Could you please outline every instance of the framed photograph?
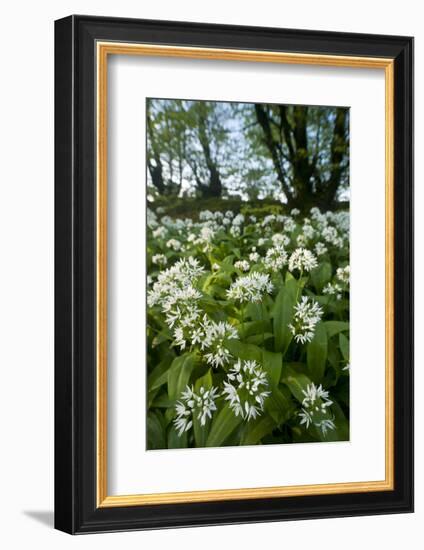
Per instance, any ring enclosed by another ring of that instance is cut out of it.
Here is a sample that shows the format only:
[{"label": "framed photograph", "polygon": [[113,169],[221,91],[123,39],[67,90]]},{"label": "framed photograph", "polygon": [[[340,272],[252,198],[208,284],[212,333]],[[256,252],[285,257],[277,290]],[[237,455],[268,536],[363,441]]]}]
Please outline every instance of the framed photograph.
[{"label": "framed photograph", "polygon": [[413,511],[413,38],[404,37],[72,16],[55,23],[55,527],[72,534],[125,530],[407,512]]}]

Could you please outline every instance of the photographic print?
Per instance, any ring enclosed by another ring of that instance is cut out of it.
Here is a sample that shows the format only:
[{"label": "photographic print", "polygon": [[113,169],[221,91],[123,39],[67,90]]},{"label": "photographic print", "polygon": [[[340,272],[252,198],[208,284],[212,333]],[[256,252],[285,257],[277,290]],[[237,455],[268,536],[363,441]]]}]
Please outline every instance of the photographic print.
[{"label": "photographic print", "polygon": [[163,449],[349,441],[349,109],[345,107],[243,103],[214,101],[148,98],[146,104],[147,240],[147,450]]}]

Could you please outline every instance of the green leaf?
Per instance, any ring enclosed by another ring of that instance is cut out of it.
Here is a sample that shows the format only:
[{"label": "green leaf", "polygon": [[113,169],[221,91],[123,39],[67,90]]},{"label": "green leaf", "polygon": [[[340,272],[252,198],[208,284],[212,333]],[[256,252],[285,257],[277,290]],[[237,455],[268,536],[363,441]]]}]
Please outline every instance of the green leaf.
[{"label": "green leaf", "polygon": [[245,338],[249,337],[253,335],[257,335],[261,336],[265,333],[271,331],[271,325],[270,321],[260,320],[252,321],[239,324],[239,334]]},{"label": "green leaf", "polygon": [[168,378],[168,370],[172,360],[173,354],[170,354],[162,360],[158,365],[154,367],[148,377],[148,392],[152,391],[158,388],[167,382]]},{"label": "green leaf", "polygon": [[230,351],[232,355],[243,360],[255,360],[261,364],[262,358],[262,349],[256,345],[252,344],[243,343],[239,341],[234,339],[230,339],[225,341],[225,347]]},{"label": "green leaf", "polygon": [[339,344],[341,352],[345,361],[349,362],[349,341],[347,337],[342,333],[340,333],[339,336]]},{"label": "green leaf", "polygon": [[291,322],[293,317],[297,288],[297,283],[295,279],[289,279],[281,288],[276,298],[274,306],[273,315],[274,343],[275,351],[286,352],[292,338],[292,334],[288,326]]},{"label": "green leaf", "polygon": [[156,412],[149,412],[147,416],[147,450],[163,449],[167,447],[166,443],[164,425],[161,421],[161,413],[154,411]]},{"label": "green leaf", "polygon": [[264,406],[265,411],[273,418],[277,425],[279,425],[284,421],[291,415],[292,409],[292,404],[289,398],[276,386],[272,384],[270,387],[271,394],[266,398]]},{"label": "green leaf", "polygon": [[216,447],[221,446],[242,421],[241,415],[236,417],[227,402],[214,418],[212,424],[210,432],[206,442],[206,446],[211,447]]},{"label": "green leaf", "polygon": [[193,353],[187,353],[174,359],[170,367],[168,374],[168,393],[170,401],[177,400],[188,384],[190,379],[191,374],[197,362],[197,356]]},{"label": "green leaf", "polygon": [[328,342],[326,329],[321,322],[316,325],[314,336],[311,342],[308,343],[307,348],[307,358],[308,372],[311,378],[315,383],[319,383],[322,379],[324,375],[327,356]]},{"label": "green leaf", "polygon": [[262,304],[255,303],[251,302],[253,303],[248,303],[246,307],[246,317],[250,318],[254,321],[259,321],[263,319],[264,316],[265,318],[264,312],[268,317],[268,313],[264,311],[266,309],[262,307]]},{"label": "green leaf", "polygon": [[274,338],[274,337],[273,333],[267,332],[263,333],[265,334],[259,334],[247,337],[246,339],[248,343],[259,345],[263,346],[265,342],[269,339]]},{"label": "green leaf", "polygon": [[184,432],[180,437],[174,425],[175,424],[171,424],[168,431],[168,449],[188,448],[188,433]]},{"label": "green leaf", "polygon": [[283,374],[282,379],[283,383],[287,385],[292,394],[301,404],[305,397],[303,392],[311,382],[310,378],[302,373],[296,372],[293,368],[286,366]]},{"label": "green leaf", "polygon": [[250,422],[243,438],[240,445],[254,445],[258,443],[262,438],[272,432],[272,431],[277,425],[274,419],[267,415],[256,418],[254,421]]},{"label": "green leaf", "polygon": [[262,358],[261,363],[268,376],[270,381],[275,385],[279,383],[281,376],[283,362],[282,353],[276,352],[278,353],[268,351],[266,350],[262,350]]},{"label": "green leaf", "polygon": [[151,407],[164,408],[168,409],[168,408],[172,407],[174,403],[173,402],[169,400],[167,395],[162,393],[159,397],[156,397],[153,401],[151,405]]},{"label": "green leaf", "polygon": [[328,338],[330,338],[335,335],[341,332],[345,332],[345,331],[349,330],[349,322],[341,321],[326,321],[323,323],[326,329],[328,334]]},{"label": "green leaf", "polygon": [[311,281],[318,293],[320,293],[325,285],[327,283],[331,280],[332,274],[332,270],[330,262],[322,262],[317,269],[313,269],[310,273]]}]

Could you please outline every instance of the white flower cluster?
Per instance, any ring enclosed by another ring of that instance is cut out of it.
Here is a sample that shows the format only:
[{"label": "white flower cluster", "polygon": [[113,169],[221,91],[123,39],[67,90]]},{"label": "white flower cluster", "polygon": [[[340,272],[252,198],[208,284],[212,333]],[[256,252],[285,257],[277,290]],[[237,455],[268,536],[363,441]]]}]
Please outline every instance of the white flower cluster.
[{"label": "white flower cluster", "polygon": [[218,396],[218,390],[214,387],[206,389],[202,386],[196,394],[191,387],[187,386],[185,391],[181,394],[180,398],[175,407],[177,415],[174,421],[174,425],[178,431],[179,436],[186,432],[192,427],[194,418],[200,421],[200,426],[205,426],[207,419],[212,419],[212,414],[216,409],[215,401]]},{"label": "white flower cluster", "polygon": [[288,268],[291,273],[296,270],[301,271],[310,271],[315,268],[318,264],[316,257],[308,249],[302,248],[297,248],[291,255],[289,259]]},{"label": "white flower cluster", "polygon": [[174,330],[175,343],[182,349],[186,349],[186,341],[190,338],[192,342],[199,341],[198,326],[202,313],[198,306],[198,302],[202,295],[193,285],[204,272],[204,269],[195,258],[190,257],[186,259],[182,258],[171,267],[160,273],[152,289],[148,292],[147,299],[149,307],[158,305],[166,315],[166,322],[170,328]]},{"label": "white flower cluster", "polygon": [[343,283],[347,284],[349,283],[350,275],[350,267],[348,264],[346,267],[342,268],[338,268],[336,271],[336,275],[339,280]]},{"label": "white flower cluster", "polygon": [[276,272],[280,271],[287,262],[288,255],[286,251],[282,245],[276,245],[272,248],[268,249],[265,258],[263,259],[263,263],[266,269],[272,272]]},{"label": "white flower cluster", "polygon": [[265,400],[271,393],[265,389],[269,386],[266,374],[258,363],[253,360],[241,361],[240,358],[230,370],[224,383],[223,395],[229,404],[235,415],[239,416],[248,421],[255,418],[260,415],[263,410]]},{"label": "white flower cluster", "polygon": [[270,280],[269,275],[257,272],[254,272],[248,275],[240,277],[234,281],[226,292],[227,298],[241,303],[250,302],[259,303],[265,293],[271,294],[273,290],[273,285]]},{"label": "white flower cluster", "polygon": [[202,325],[203,333],[202,335],[201,348],[208,351],[204,356],[208,364],[212,365],[214,367],[221,367],[228,363],[232,356],[231,354],[225,345],[225,340],[238,339],[238,330],[228,322],[219,322],[217,323],[206,319]]},{"label": "white flower cluster", "polygon": [[314,247],[314,250],[317,256],[320,256],[326,254],[328,250],[326,246],[321,242],[317,242]]},{"label": "white flower cluster", "polygon": [[300,419],[300,425],[305,424],[307,429],[311,425],[312,425],[321,430],[322,434],[325,436],[328,430],[332,430],[336,427],[334,422],[329,413],[329,408],[332,404],[332,401],[330,400],[328,391],[324,390],[321,385],[317,386],[313,383],[312,383],[307,386],[306,390],[302,390],[303,395],[305,396],[302,402],[302,409],[299,415]]},{"label": "white flower cluster", "polygon": [[276,246],[280,245],[284,247],[285,247],[290,244],[290,239],[288,236],[281,233],[275,233],[271,238],[273,245]]},{"label": "white flower cluster", "polygon": [[204,273],[204,268],[200,265],[198,260],[192,257],[187,258],[183,258],[178,261],[172,266],[159,274],[158,278],[151,291],[149,291],[147,300],[150,308],[156,305],[162,306],[164,312],[169,312],[173,305],[177,303],[180,297],[184,299],[191,295],[195,295],[195,290],[193,286],[193,282]]},{"label": "white flower cluster", "polygon": [[296,342],[300,342],[303,344],[311,341],[314,335],[316,325],[321,319],[323,312],[319,304],[306,296],[303,296],[299,302],[294,307],[293,323],[289,324],[289,328],[293,335]]},{"label": "white flower cluster", "polygon": [[159,265],[166,265],[167,263],[167,259],[165,255],[163,254],[156,254],[152,256],[152,263]]},{"label": "white flower cluster", "polygon": [[342,292],[343,290],[341,286],[339,284],[335,283],[327,283],[327,285],[322,289],[323,294],[332,295],[336,296],[337,300],[341,300],[342,296]]},{"label": "white flower cluster", "polygon": [[250,265],[248,261],[244,260],[239,260],[234,263],[234,266],[235,268],[240,270],[241,271],[246,272],[250,269]]}]

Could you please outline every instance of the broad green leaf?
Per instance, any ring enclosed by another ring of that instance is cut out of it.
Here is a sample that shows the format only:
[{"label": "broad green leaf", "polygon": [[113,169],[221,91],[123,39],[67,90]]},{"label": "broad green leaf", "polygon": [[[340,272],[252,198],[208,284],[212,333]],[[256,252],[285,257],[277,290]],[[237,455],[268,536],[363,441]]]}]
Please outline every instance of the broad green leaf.
[{"label": "broad green leaf", "polygon": [[339,336],[339,343],[341,352],[345,361],[349,362],[349,341],[347,337],[342,333],[340,333]]},{"label": "broad green leaf", "polygon": [[191,374],[197,362],[197,356],[193,353],[187,353],[174,359],[170,367],[168,374],[168,394],[170,400],[177,400],[188,384],[190,379]]},{"label": "broad green leaf", "polygon": [[172,339],[172,337],[171,333],[169,329],[165,329],[155,336],[153,337],[152,344],[152,348],[156,347],[162,343]]},{"label": "broad green leaf", "polygon": [[254,445],[258,443],[262,438],[272,432],[272,431],[277,425],[274,419],[267,415],[258,417],[258,418],[248,423],[248,427],[242,440],[240,445]]},{"label": "broad green leaf", "polygon": [[254,303],[248,303],[246,307],[246,317],[250,318],[254,321],[260,321],[263,319],[264,315],[264,309],[266,308],[262,308],[262,304]]},{"label": "broad green leaf", "polygon": [[164,425],[161,421],[161,417],[160,413],[156,412],[149,412],[147,416],[147,449],[150,450],[159,449],[163,449],[167,447],[166,442],[165,434]]},{"label": "broad green leaf", "polygon": [[271,384],[270,389],[270,395],[266,398],[264,406],[265,411],[269,414],[278,425],[284,421],[290,416],[292,409],[292,405],[291,401],[287,397],[275,384]]},{"label": "broad green leaf", "polygon": [[225,347],[231,352],[233,356],[239,358],[243,360],[255,360],[261,364],[262,358],[262,349],[254,344],[250,344],[244,343],[234,339],[230,339],[225,341]]},{"label": "broad green leaf", "polygon": [[206,442],[206,446],[211,447],[216,447],[221,446],[242,421],[241,415],[236,416],[227,402],[220,411],[214,417],[209,435]]},{"label": "broad green leaf", "polygon": [[274,334],[269,332],[265,332],[264,334],[259,334],[247,337],[246,339],[247,343],[256,344],[254,345],[264,346],[266,341],[272,338],[273,339],[274,338]]},{"label": "broad green leaf", "polygon": [[323,262],[317,268],[312,270],[310,274],[311,280],[314,286],[318,293],[322,293],[321,292],[323,288],[331,279],[332,275],[332,270],[330,262]]},{"label": "broad green leaf", "polygon": [[323,379],[327,357],[327,342],[328,342],[326,329],[320,321],[316,326],[314,336],[311,342],[308,343],[307,348],[307,362],[309,375],[315,383],[319,383]]},{"label": "broad green leaf", "polygon": [[178,432],[172,423],[168,429],[168,449],[187,448],[188,446],[188,434],[189,433],[185,432],[179,437]]},{"label": "broad green leaf", "polygon": [[174,406],[174,402],[170,401],[167,395],[162,393],[162,394],[154,399],[151,405],[153,407],[161,408],[165,408],[167,409]]},{"label": "broad green leaf", "polygon": [[282,368],[283,363],[282,354],[278,352],[271,352],[266,350],[262,350],[262,358],[261,363],[269,378],[270,382],[278,386],[281,376]]},{"label": "broad green leaf", "polygon": [[345,331],[349,330],[349,322],[341,321],[326,321],[323,323],[327,331],[328,335],[329,338],[341,332],[345,332]]},{"label": "broad green leaf", "polygon": [[158,388],[162,385],[166,383],[168,378],[168,370],[170,365],[172,361],[173,354],[169,353],[159,364],[154,367],[154,368],[148,376],[148,391],[152,391]]},{"label": "broad green leaf", "polygon": [[311,382],[310,378],[305,375],[305,374],[297,372],[291,367],[285,367],[284,372],[282,378],[283,383],[287,385],[290,390],[292,394],[301,404],[305,397],[303,392]]},{"label": "broad green leaf", "polygon": [[280,290],[275,301],[273,313],[274,343],[275,351],[286,352],[292,338],[292,334],[288,326],[292,321],[298,285],[296,279],[289,279]]},{"label": "broad green leaf", "polygon": [[261,336],[263,334],[271,331],[271,325],[270,321],[259,320],[257,321],[249,321],[241,324],[237,327],[239,331],[239,335],[242,335],[244,339],[253,335],[257,335]]}]

